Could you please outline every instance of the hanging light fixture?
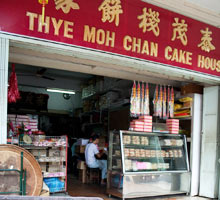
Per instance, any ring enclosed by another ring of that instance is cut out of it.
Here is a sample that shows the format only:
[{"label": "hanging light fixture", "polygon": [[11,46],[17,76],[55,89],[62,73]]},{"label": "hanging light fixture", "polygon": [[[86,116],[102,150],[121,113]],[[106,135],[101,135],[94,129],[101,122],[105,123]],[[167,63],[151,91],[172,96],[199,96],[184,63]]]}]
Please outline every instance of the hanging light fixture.
[{"label": "hanging light fixture", "polygon": [[46,91],[51,92],[59,93],[70,94],[74,94],[77,93],[73,90],[62,89],[54,88],[47,88]]},{"label": "hanging light fixture", "polygon": [[42,4],[42,24],[44,24],[45,12],[45,7],[47,3],[48,5],[48,0],[38,0],[39,3]]}]

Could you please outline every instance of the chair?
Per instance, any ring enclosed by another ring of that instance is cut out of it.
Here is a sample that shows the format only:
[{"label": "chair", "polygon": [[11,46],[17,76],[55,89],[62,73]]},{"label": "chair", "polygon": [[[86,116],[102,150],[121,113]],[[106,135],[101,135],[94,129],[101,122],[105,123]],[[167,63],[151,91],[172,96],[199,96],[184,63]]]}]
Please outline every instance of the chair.
[{"label": "chair", "polygon": [[87,183],[91,183],[95,184],[93,183],[99,184],[101,179],[101,172],[99,168],[91,168],[87,166],[86,167],[86,173],[87,179]]}]

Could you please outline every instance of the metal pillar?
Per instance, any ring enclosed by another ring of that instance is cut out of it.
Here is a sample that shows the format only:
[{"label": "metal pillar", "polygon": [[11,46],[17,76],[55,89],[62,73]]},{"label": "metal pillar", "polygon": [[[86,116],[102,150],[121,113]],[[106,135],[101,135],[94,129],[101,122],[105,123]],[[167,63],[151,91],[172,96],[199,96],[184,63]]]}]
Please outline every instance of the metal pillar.
[{"label": "metal pillar", "polygon": [[6,144],[7,142],[7,100],[8,82],[8,68],[9,50],[9,40],[4,38],[1,38],[0,36],[0,144]]}]

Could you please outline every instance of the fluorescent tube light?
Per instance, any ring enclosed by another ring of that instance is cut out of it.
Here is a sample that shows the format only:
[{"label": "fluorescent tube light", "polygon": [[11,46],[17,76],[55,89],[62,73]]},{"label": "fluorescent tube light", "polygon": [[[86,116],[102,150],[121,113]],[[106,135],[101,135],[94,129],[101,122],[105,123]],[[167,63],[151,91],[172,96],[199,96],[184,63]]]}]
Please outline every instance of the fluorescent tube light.
[{"label": "fluorescent tube light", "polygon": [[75,91],[73,90],[60,89],[54,88],[47,88],[46,90],[49,92],[61,93],[70,94],[75,94]]}]

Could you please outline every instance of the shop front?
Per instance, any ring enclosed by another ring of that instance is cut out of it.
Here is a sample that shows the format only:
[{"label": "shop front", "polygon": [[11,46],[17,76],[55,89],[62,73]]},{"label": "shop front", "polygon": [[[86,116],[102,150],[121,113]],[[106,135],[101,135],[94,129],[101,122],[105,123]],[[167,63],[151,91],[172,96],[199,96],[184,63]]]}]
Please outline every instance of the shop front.
[{"label": "shop front", "polygon": [[[217,127],[218,112],[213,115],[214,118],[208,120],[210,104],[209,98],[215,98],[216,102],[212,104],[213,110],[218,110],[219,92],[220,55],[219,56],[220,41],[219,37],[220,29],[150,4],[137,0],[130,2],[116,1],[112,4],[107,1],[64,1],[60,3],[56,1],[45,1],[45,6],[39,1],[32,2],[24,0],[16,5],[5,0],[2,4],[0,10],[0,40],[1,44],[0,51],[0,83],[0,106],[1,110],[0,121],[1,132],[0,143],[4,145],[7,141],[7,99],[8,77],[8,63],[18,63],[90,74],[163,85],[179,87],[184,83],[195,83],[205,86],[204,97],[197,94],[193,95],[193,106],[190,160],[191,184],[188,191],[192,196],[201,195],[214,198],[217,194],[213,188],[217,188],[217,167],[214,163],[218,158],[217,150],[213,150],[214,158],[210,160],[212,171],[207,171],[205,167],[205,160],[209,155],[203,152],[210,150],[210,142],[217,147]],[[210,186],[211,193],[207,193],[206,185],[216,179],[216,183]],[[211,120],[214,127],[210,135],[208,125]],[[211,174],[209,181],[205,181],[207,174]],[[46,12],[41,11],[43,6]],[[203,138],[201,134],[203,127]]]}]

